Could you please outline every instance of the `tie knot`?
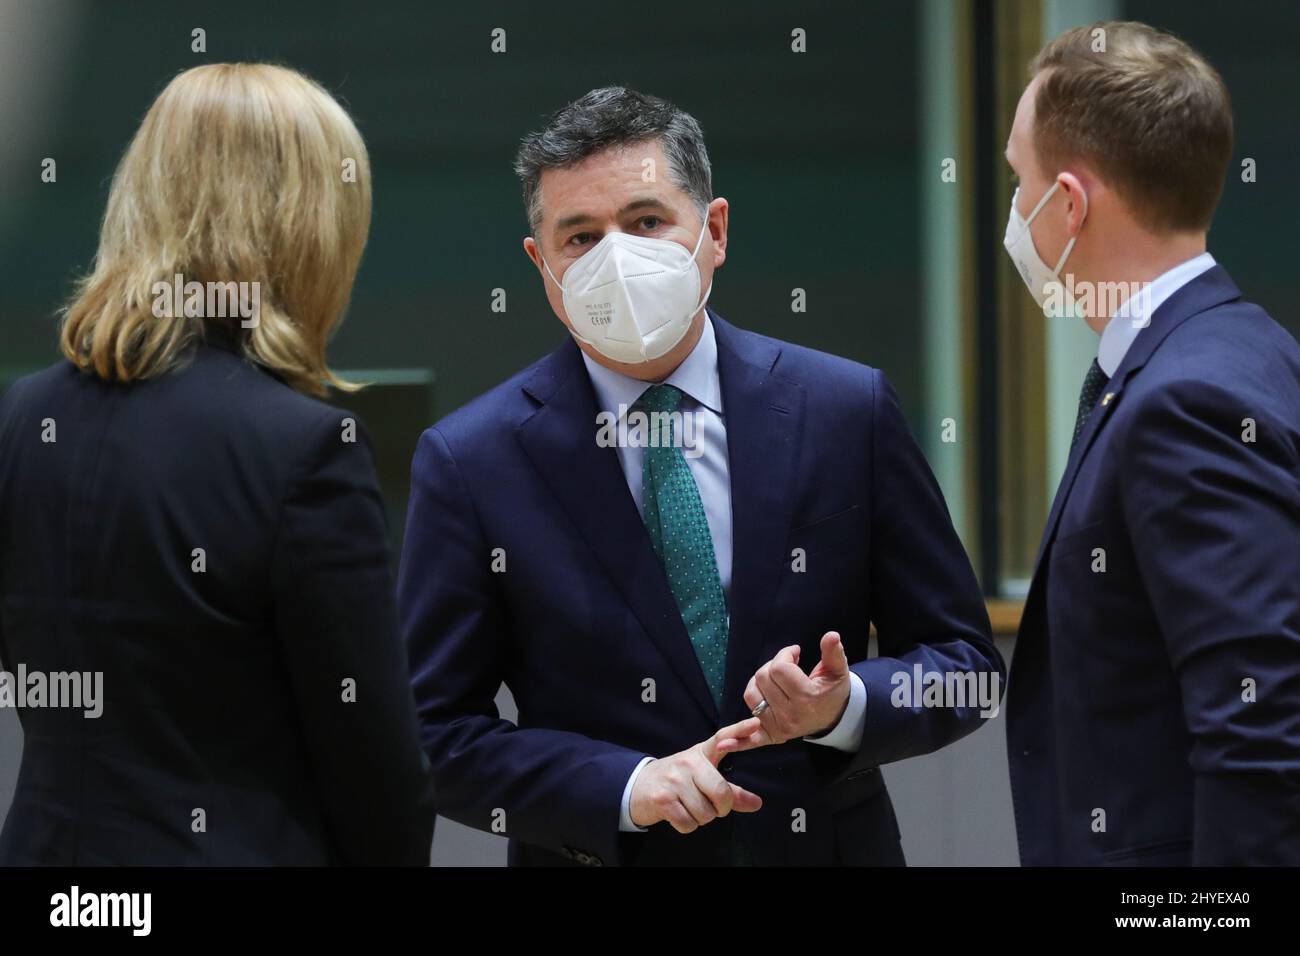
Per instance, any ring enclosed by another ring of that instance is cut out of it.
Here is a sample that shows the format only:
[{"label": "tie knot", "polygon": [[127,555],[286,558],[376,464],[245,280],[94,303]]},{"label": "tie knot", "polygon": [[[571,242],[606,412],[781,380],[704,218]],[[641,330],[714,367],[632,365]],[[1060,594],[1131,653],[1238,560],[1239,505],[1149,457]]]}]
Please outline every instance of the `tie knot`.
[{"label": "tie knot", "polygon": [[666,384],[659,384],[649,387],[640,397],[639,402],[645,410],[651,413],[660,412],[671,412],[677,409],[683,397],[683,392],[674,386]]}]

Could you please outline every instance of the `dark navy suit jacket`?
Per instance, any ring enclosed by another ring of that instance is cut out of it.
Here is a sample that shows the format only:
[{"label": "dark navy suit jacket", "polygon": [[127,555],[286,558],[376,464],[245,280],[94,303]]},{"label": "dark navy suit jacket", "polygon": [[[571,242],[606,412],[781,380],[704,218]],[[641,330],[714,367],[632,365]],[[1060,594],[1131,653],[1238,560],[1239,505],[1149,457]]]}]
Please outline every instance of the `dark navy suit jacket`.
[{"label": "dark navy suit jacket", "polygon": [[[879,765],[936,749],[979,727],[978,706],[947,709],[891,706],[891,675],[920,661],[927,671],[1002,671],[981,594],[934,480],[880,371],[736,329],[713,312],[730,461],[734,558],[723,712],[719,714],[612,447],[596,445],[597,402],[579,350],[572,341],[424,432],[418,446],[398,595],[424,741],[438,788],[441,812],[463,823],[511,837],[511,863],[726,863],[732,827],[739,827],[756,863],[902,862],[897,827]],[[673,755],[748,714],[742,691],[755,670],[787,644],[799,643],[806,669],[819,658],[819,638],[835,628],[868,692],[866,731],[856,755],[799,740],[729,756],[720,764],[725,776],[765,799],[758,814],[732,814],[683,836],[663,822],[642,833],[618,833],[620,800],[630,774],[642,757]],[[503,680],[518,703],[518,726],[499,718],[494,699]],[[881,657],[866,661],[869,623],[879,631]],[[794,548],[806,549],[806,571],[793,571]],[[647,680],[654,680],[654,702],[643,700]]]},{"label": "dark navy suit jacket", "polygon": [[1217,265],[1174,293],[1138,334],[1095,407],[1069,459],[1046,528],[1014,656],[1007,706],[1009,759],[1022,864],[1300,864],[1300,347],[1261,308],[1244,301],[1224,269]]},{"label": "dark navy suit jacket", "polygon": [[[22,709],[23,755],[14,798],[0,838],[0,865],[217,865],[428,864],[435,814],[396,619],[384,512],[366,433],[357,421],[356,441],[345,441],[345,413],[307,397],[237,355],[233,340],[210,327],[211,338],[182,369],[133,385],[107,384],[64,361],[16,383],[0,399],[0,663],[10,670],[102,673],[102,717],[66,709]],[[343,680],[355,680],[355,701],[344,699]]]}]

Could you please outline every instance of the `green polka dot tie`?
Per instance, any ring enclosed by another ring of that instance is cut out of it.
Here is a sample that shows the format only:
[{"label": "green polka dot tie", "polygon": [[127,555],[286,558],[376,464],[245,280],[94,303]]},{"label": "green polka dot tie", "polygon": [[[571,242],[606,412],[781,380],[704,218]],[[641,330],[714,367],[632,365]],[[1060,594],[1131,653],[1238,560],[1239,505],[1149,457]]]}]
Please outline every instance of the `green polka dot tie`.
[{"label": "green polka dot tie", "polygon": [[655,552],[664,566],[671,590],[714,699],[721,711],[728,629],[725,600],[706,515],[696,484],[680,449],[675,446],[675,423],[671,417],[655,418],[655,414],[676,412],[684,394],[674,386],[661,384],[648,388],[637,402],[651,418],[642,471],[642,514]]}]

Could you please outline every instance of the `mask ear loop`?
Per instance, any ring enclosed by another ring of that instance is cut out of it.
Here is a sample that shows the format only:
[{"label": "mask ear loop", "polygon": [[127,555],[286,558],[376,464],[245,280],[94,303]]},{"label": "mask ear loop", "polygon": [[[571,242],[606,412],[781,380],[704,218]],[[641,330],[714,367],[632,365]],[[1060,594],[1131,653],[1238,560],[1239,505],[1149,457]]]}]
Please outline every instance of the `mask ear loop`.
[{"label": "mask ear loop", "polygon": [[539,246],[538,250],[539,258],[541,258],[545,270],[557,287],[562,291],[564,291],[562,283],[555,277],[541,252]]},{"label": "mask ear loop", "polygon": [[[712,278],[700,302],[697,306],[695,312],[697,312],[704,306],[708,299],[712,288],[713,282]],[[695,313],[693,311],[692,316],[693,317]]]},{"label": "mask ear loop", "polygon": [[[1039,212],[1059,187],[1060,183],[1059,180],[1054,182],[1051,188],[1045,192],[1033,209],[1030,214],[1025,220],[1025,226],[1027,229]],[[1020,190],[1018,186],[1017,192]]]},{"label": "mask ear loop", "polygon": [[[695,249],[692,254],[691,261],[698,269],[698,263],[696,258],[701,247],[705,233],[708,228],[708,217],[706,216]],[[712,276],[709,285],[700,301],[690,315],[693,317],[704,306],[708,299],[712,289],[713,281]]]},{"label": "mask ear loop", "polygon": [[708,227],[708,218],[706,215],[695,247],[692,253],[692,261],[694,262],[702,245],[703,239]]},{"label": "mask ear loop", "polygon": [[[1078,237],[1077,232],[1076,235],[1070,238],[1053,272],[1054,275],[1059,275],[1060,271],[1073,248]],[[1083,199],[1084,211],[1083,219],[1086,220],[1088,208],[1088,202],[1086,192],[1081,190],[1080,193]],[[1081,228],[1083,220],[1081,220],[1080,227]]]}]

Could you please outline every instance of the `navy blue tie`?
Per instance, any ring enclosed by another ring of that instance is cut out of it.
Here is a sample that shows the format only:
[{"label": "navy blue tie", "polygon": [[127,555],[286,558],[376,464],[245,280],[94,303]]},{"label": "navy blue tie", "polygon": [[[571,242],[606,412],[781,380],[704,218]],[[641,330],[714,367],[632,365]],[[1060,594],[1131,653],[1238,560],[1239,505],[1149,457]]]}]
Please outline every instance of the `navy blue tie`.
[{"label": "navy blue tie", "polygon": [[1092,411],[1110,379],[1101,368],[1098,361],[1094,358],[1087,372],[1081,389],[1075,428],[1071,445],[1071,452],[1080,436]]}]

